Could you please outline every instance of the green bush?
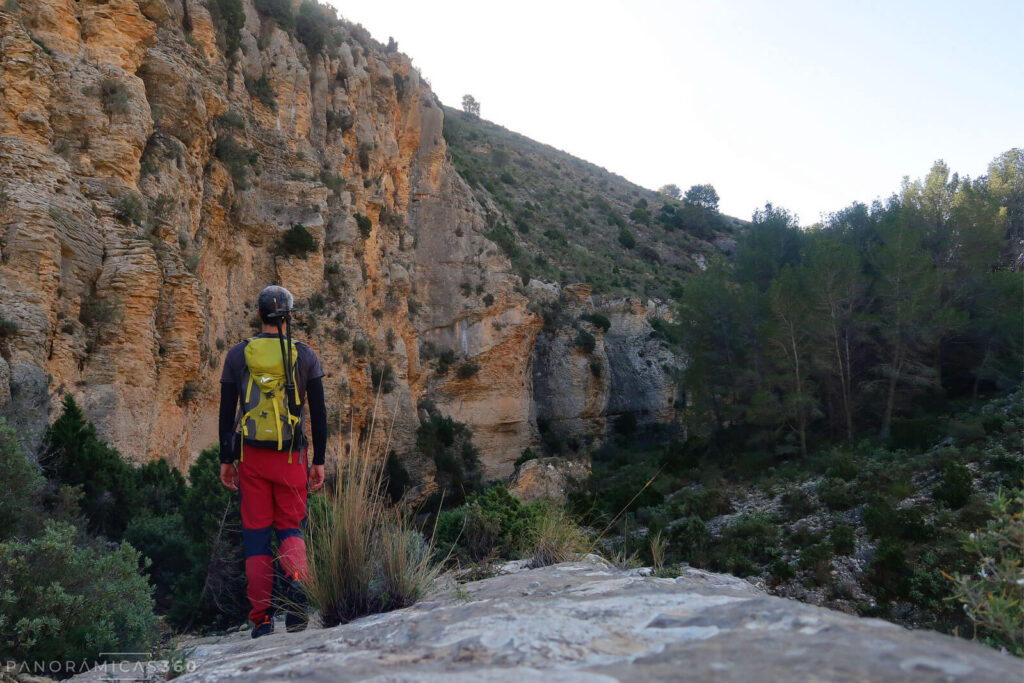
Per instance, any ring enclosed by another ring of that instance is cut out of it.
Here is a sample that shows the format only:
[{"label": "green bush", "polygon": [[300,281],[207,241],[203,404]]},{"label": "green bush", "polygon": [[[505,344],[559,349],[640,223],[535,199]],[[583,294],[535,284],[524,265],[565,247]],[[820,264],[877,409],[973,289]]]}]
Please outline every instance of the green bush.
[{"label": "green bush", "polygon": [[482,485],[482,473],[478,451],[472,441],[472,431],[464,424],[443,415],[428,403],[423,406],[429,417],[418,426],[416,443],[419,451],[434,462],[437,469],[437,482],[448,504],[458,504],[466,500],[467,495],[480,489]]},{"label": "green bush", "polygon": [[596,344],[596,340],[594,336],[585,330],[579,330],[574,341],[574,346],[585,353],[589,354],[594,351]]},{"label": "green bush", "polygon": [[837,555],[851,555],[855,550],[855,533],[853,528],[845,524],[839,524],[834,527],[829,536],[829,540]]},{"label": "green bush", "polygon": [[295,17],[295,29],[298,40],[305,45],[310,55],[315,55],[321,52],[328,43],[330,36],[330,27],[334,22],[334,17],[323,7],[312,0],[304,0],[300,6],[298,16]]},{"label": "green bush", "polygon": [[294,27],[295,21],[291,0],[254,0],[255,9],[260,13],[276,21],[279,27],[287,31]]},{"label": "green bush", "polygon": [[446,554],[454,547],[456,555],[477,562],[493,557],[514,559],[529,551],[536,534],[540,520],[548,513],[547,506],[542,503],[521,504],[504,486],[498,485],[469,497],[464,505],[441,513],[438,519],[435,545],[440,553]]},{"label": "green bush", "polygon": [[292,256],[298,256],[302,258],[307,258],[308,254],[317,250],[319,245],[317,241],[304,225],[299,224],[295,224],[284,233],[279,244],[280,249],[282,253]]},{"label": "green bush", "polygon": [[523,449],[520,456],[515,460],[514,466],[517,471],[522,465],[530,460],[536,459],[539,457],[535,451],[531,448],[528,447]]},{"label": "green bush", "polygon": [[141,198],[135,192],[127,192],[119,198],[115,206],[115,215],[123,220],[129,221],[137,226],[141,226],[146,219],[147,215],[146,208]]},{"label": "green bush", "polygon": [[591,323],[591,324],[605,332],[606,332],[610,329],[611,323],[610,319],[606,315],[599,313],[589,313],[581,316],[581,319]]},{"label": "green bush", "polygon": [[230,135],[222,135],[217,138],[214,151],[215,155],[227,168],[234,184],[241,190],[249,189],[248,176],[249,167],[257,162],[259,157],[258,153],[246,148]]},{"label": "green bush", "polygon": [[371,361],[370,366],[371,380],[374,391],[379,391],[384,394],[392,393],[396,386],[396,382],[393,368],[390,363]]},{"label": "green bush", "polygon": [[798,562],[798,567],[803,570],[812,570],[816,584],[821,585],[827,583],[832,566],[831,559],[834,553],[834,550],[830,543],[825,542],[814,545],[804,550],[800,555]]},{"label": "green bush", "polygon": [[150,560],[146,571],[155,589],[156,597],[160,600],[166,600],[171,598],[174,587],[181,577],[188,575],[193,569],[193,563],[197,558],[193,557],[192,541],[185,532],[181,515],[176,512],[157,516],[146,514],[135,517],[129,523],[125,531],[124,540]]},{"label": "green bush", "polygon": [[208,6],[213,22],[219,33],[218,42],[231,61],[235,61],[236,53],[241,45],[241,38],[240,31],[245,22],[245,15],[241,0],[210,0]]},{"label": "green bush", "polygon": [[219,446],[203,450],[189,469],[189,486],[180,510],[182,526],[189,541],[188,563],[189,571],[173,583],[172,603],[166,618],[176,629],[224,629],[244,622],[249,609],[245,591],[244,557],[238,501],[220,483]]},{"label": "green bush", "polygon": [[669,526],[669,538],[670,548],[674,553],[678,553],[681,560],[693,563],[702,562],[711,539],[705,523],[700,517],[691,515],[678,520]]},{"label": "green bush", "polygon": [[250,96],[261,103],[265,106],[273,111],[277,111],[276,93],[265,75],[257,79],[246,76],[245,81],[246,89]]},{"label": "green bush", "polygon": [[467,362],[460,365],[456,373],[457,378],[465,380],[470,378],[476,375],[481,367],[477,363]]},{"label": "green bush", "polygon": [[975,556],[976,568],[969,574],[953,575],[955,599],[962,604],[968,616],[986,637],[986,641],[995,646],[1003,646],[1018,656],[1024,656],[1024,584],[1021,580],[1024,552],[1021,545],[1024,538],[1024,497],[1019,489],[1010,495],[1000,491],[991,509],[992,518],[984,530],[971,534],[964,539],[964,549]]},{"label": "green bush", "polygon": [[89,530],[113,540],[120,540],[130,518],[145,506],[134,469],[122,460],[118,452],[99,439],[94,425],[86,420],[71,394],[66,394],[61,415],[47,431],[45,439],[50,456],[45,465],[57,481],[63,484],[82,487],[83,496],[79,505],[89,519]]},{"label": "green bush", "polygon": [[841,511],[846,510],[857,504],[857,492],[855,487],[839,478],[827,478],[820,482],[817,488],[818,497],[830,510]]},{"label": "green bush", "polygon": [[26,532],[39,514],[37,508],[45,480],[28,458],[16,440],[14,431],[8,428],[5,420],[0,416],[0,482],[4,482],[0,489],[0,541]]},{"label": "green bush", "polygon": [[762,567],[776,559],[777,547],[781,531],[768,517],[760,514],[747,514],[739,517],[726,526],[719,541],[709,552],[710,566],[717,571],[725,571],[742,577],[758,573]]},{"label": "green bush", "polygon": [[935,489],[933,493],[934,499],[946,505],[952,509],[958,509],[964,506],[970,498],[973,491],[973,479],[969,470],[963,465],[955,461],[949,461],[943,469],[941,482]]},{"label": "green bush", "polygon": [[98,88],[98,92],[104,111],[110,116],[117,114],[125,114],[130,110],[129,101],[129,94],[127,88],[121,83],[113,78],[107,77],[100,81]]},{"label": "green bush", "polygon": [[79,662],[101,659],[101,653],[147,651],[154,641],[157,629],[149,583],[139,572],[141,556],[126,542],[114,550],[102,544],[80,546],[76,544],[77,531],[70,524],[48,521],[42,536],[28,541],[11,540],[0,544],[0,641],[6,656],[22,662]]},{"label": "green bush", "polygon": [[15,335],[20,329],[18,325],[13,321],[7,319],[0,313],[0,339],[6,338]]},{"label": "green bush", "polygon": [[370,218],[359,213],[355,213],[354,216],[361,236],[365,239],[370,236],[372,229],[372,222]]},{"label": "green bush", "polygon": [[633,249],[636,245],[636,240],[632,233],[627,228],[623,227],[620,230],[618,238],[620,244],[627,249]]},{"label": "green bush", "polygon": [[873,556],[866,575],[872,590],[878,597],[884,600],[894,600],[905,594],[908,580],[911,574],[911,569],[907,561],[903,546],[897,541],[885,537],[879,544]]}]

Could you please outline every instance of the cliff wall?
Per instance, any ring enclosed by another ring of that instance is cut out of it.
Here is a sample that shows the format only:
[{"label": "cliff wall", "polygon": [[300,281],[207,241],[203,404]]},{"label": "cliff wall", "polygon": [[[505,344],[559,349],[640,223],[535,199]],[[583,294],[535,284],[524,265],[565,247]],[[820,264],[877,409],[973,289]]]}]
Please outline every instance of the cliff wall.
[{"label": "cliff wall", "polygon": [[[162,456],[183,467],[203,448],[215,443],[219,375],[225,350],[253,332],[255,294],[269,282],[284,284],[297,296],[299,335],[319,351],[326,373],[332,455],[354,448],[376,409],[376,437],[400,454],[413,452],[420,400],[426,398],[473,428],[488,476],[508,475],[522,448],[537,443],[534,350],[543,323],[504,253],[485,235],[485,212],[450,163],[442,130],[444,112],[408,57],[378,44],[361,28],[328,17],[319,47],[243,1],[244,21],[234,34],[198,0],[19,0],[0,8],[0,312],[19,329],[0,344],[0,406],[29,448],[36,448],[63,391],[73,393],[105,438],[136,463]],[[579,408],[588,419],[607,405],[631,404],[632,398],[608,398],[608,386]],[[316,240],[316,248],[301,254],[281,246],[298,225]],[[433,358],[442,350],[454,351],[459,362],[443,373]],[[431,463],[409,462],[412,472],[429,479]],[[556,366],[557,346],[541,357],[545,368]],[[458,373],[459,364],[472,362],[478,371]],[[225,56],[232,35],[241,48]],[[642,325],[645,309],[629,325]]]}]

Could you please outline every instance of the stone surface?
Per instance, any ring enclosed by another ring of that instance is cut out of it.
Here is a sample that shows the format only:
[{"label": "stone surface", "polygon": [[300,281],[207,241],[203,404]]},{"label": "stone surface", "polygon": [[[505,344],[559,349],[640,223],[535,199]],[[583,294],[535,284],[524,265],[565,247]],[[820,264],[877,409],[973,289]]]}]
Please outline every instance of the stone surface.
[{"label": "stone surface", "polygon": [[264,680],[298,679],[332,681],[521,681],[525,680],[610,681],[692,680],[697,681],[1019,681],[1022,661],[974,643],[931,632],[911,631],[881,620],[864,619],[767,595],[740,579],[691,569],[676,579],[645,577],[643,570],[620,571],[594,560],[512,573],[444,590],[409,609],[364,618],[335,628],[291,634],[281,632],[253,641],[246,632],[194,642],[190,659],[198,669],[181,681]]}]

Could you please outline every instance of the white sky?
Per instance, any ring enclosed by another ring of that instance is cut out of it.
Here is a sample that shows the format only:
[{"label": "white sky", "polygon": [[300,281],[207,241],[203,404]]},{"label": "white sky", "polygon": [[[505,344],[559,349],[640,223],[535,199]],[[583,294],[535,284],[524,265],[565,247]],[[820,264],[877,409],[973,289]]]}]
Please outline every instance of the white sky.
[{"label": "white sky", "polygon": [[980,176],[998,153],[1024,145],[1024,0],[816,0],[622,1],[523,0],[513,3],[471,1],[329,0],[344,18],[363,25],[382,43],[392,35],[445,104],[458,108],[463,94],[472,93],[481,104],[481,117],[604,167],[650,189],[673,182],[684,190],[695,183],[711,183],[718,189],[723,213],[746,219],[767,200],[794,211],[805,225],[856,200],[867,202],[898,190],[902,176],[922,177],[940,157],[963,175]]}]

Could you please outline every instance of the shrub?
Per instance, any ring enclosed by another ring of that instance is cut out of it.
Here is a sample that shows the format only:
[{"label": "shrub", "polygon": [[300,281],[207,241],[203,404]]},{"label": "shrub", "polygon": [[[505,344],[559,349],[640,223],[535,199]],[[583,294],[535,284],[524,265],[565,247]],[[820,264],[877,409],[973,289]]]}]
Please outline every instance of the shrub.
[{"label": "shrub", "polygon": [[553,520],[541,521],[549,515],[563,524],[570,523],[567,517],[553,514],[544,503],[523,504],[513,497],[504,486],[498,485],[470,496],[462,506],[440,513],[436,534],[436,546],[441,553],[455,552],[456,556],[476,562],[497,556],[508,559],[537,554],[542,561],[550,559],[561,550],[574,546],[571,533],[560,537],[558,532],[545,526]]},{"label": "shrub", "polygon": [[531,448],[527,447],[521,453],[514,463],[515,470],[518,470],[522,465],[530,460],[536,459],[539,457],[535,451]]},{"label": "shrub", "polygon": [[368,355],[371,349],[370,344],[364,338],[360,337],[354,340],[353,339],[352,348],[353,354],[358,357],[364,356]]},{"label": "shrub", "polygon": [[260,102],[273,111],[277,111],[276,93],[265,75],[257,79],[246,76],[245,81],[246,89],[252,98]]},{"label": "shrub", "polygon": [[280,251],[285,254],[292,256],[298,256],[302,258],[306,258],[310,252],[316,251],[319,245],[317,241],[304,225],[296,224],[287,230],[283,235],[279,244]]},{"label": "shrub", "polygon": [[28,541],[11,540],[0,544],[0,642],[4,643],[5,655],[24,662],[66,662],[72,664],[101,658],[101,653],[146,651],[156,637],[157,621],[147,579],[139,574],[140,554],[126,543],[113,550],[99,544],[78,548],[75,528],[67,523],[48,521],[42,536]]},{"label": "shrub", "polygon": [[215,147],[215,155],[227,168],[234,184],[239,190],[249,189],[248,174],[249,167],[258,161],[259,154],[243,146],[231,135],[218,136]]},{"label": "shrub", "polygon": [[115,215],[123,220],[129,221],[137,226],[141,226],[146,218],[146,208],[141,198],[135,192],[127,192],[119,198],[115,206]]},{"label": "shrub", "polygon": [[363,143],[359,145],[358,156],[358,160],[360,168],[363,172],[369,171],[370,165],[370,151],[372,151],[373,147],[372,143]]},{"label": "shrub", "polygon": [[438,365],[437,370],[438,374],[443,375],[447,373],[451,365],[455,363],[456,357],[454,350],[450,349],[446,349],[438,354]]},{"label": "shrub", "polygon": [[872,591],[882,599],[887,600],[895,599],[905,593],[906,582],[911,573],[903,548],[899,542],[886,538],[880,542],[873,556],[866,575],[869,580]]},{"label": "shrub", "polygon": [[437,481],[440,488],[446,492],[445,499],[457,504],[465,500],[467,495],[479,489],[483,483],[478,452],[472,441],[472,431],[464,424],[442,415],[429,404],[425,409],[429,417],[421,422],[417,430],[416,444],[419,451],[434,462],[437,469]]},{"label": "shrub", "polygon": [[384,394],[390,393],[396,387],[394,372],[390,363],[371,361],[370,366],[371,380],[374,391],[379,391]]},{"label": "shrub", "polygon": [[941,483],[934,489],[933,498],[953,509],[959,509],[967,503],[973,491],[973,481],[970,471],[963,465],[955,461],[949,461],[943,469]]},{"label": "shrub", "polygon": [[361,236],[365,239],[370,236],[372,229],[372,221],[368,217],[356,212],[354,216]]},{"label": "shrub", "polygon": [[340,194],[344,186],[344,179],[342,176],[330,173],[327,169],[320,171],[319,180],[336,195]]},{"label": "shrub", "polygon": [[829,540],[837,555],[851,555],[855,550],[855,533],[852,527],[845,524],[839,524],[834,527],[829,536]]},{"label": "shrub", "polygon": [[705,522],[699,517],[691,515],[675,522],[669,527],[669,533],[670,547],[679,552],[682,560],[690,562],[701,561],[704,557],[705,552],[710,541],[710,534],[707,529]]},{"label": "shrub", "polygon": [[328,110],[325,117],[328,130],[331,131],[340,129],[343,132],[350,130],[354,124],[355,116],[350,113],[337,113],[332,110]]},{"label": "shrub", "polygon": [[389,505],[384,495],[384,472],[367,449],[349,460],[336,485],[323,494],[312,496],[307,530],[310,578],[306,586],[307,594],[313,606],[319,613],[324,626],[331,627],[365,615],[398,609],[413,604],[428,590],[437,577],[438,569],[431,559],[431,548],[400,509]]},{"label": "shrub", "polygon": [[0,313],[0,339],[1,339],[15,335],[20,329],[18,325],[13,321],[7,319]]},{"label": "shrub", "polygon": [[88,516],[90,530],[114,540],[120,539],[131,516],[144,506],[134,469],[122,460],[118,452],[99,439],[94,425],[86,420],[71,394],[66,394],[61,415],[46,432],[45,441],[49,457],[46,464],[55,479],[61,483],[82,488],[81,510]]},{"label": "shrub", "polygon": [[594,336],[585,330],[579,330],[574,341],[574,346],[585,353],[589,354],[594,351],[596,344],[596,340]]},{"label": "shrub", "polygon": [[208,4],[213,22],[219,33],[218,40],[226,55],[234,63],[237,50],[241,47],[240,31],[245,22],[245,15],[241,0],[212,0]]},{"label": "shrub", "polygon": [[633,411],[626,411],[615,418],[614,427],[616,432],[624,437],[628,437],[635,433],[637,429],[638,423],[636,415]]},{"label": "shrub", "polygon": [[955,599],[961,603],[968,616],[981,630],[990,644],[1005,647],[1018,656],[1024,656],[1024,584],[1021,580],[1023,553],[1020,540],[1024,537],[1024,497],[1019,490],[1009,494],[999,491],[991,508],[993,517],[984,530],[969,535],[964,541],[964,549],[976,557],[976,568],[972,574],[959,574],[953,575]]},{"label": "shrub", "polygon": [[5,420],[0,416],[0,481],[3,485],[0,489],[0,541],[25,532],[36,516],[36,508],[45,480],[28,458],[16,440],[14,431],[8,428]]},{"label": "shrub", "polygon": [[127,88],[121,83],[115,79],[108,77],[100,81],[98,88],[98,94],[105,112],[110,116],[117,114],[125,114],[130,110],[129,103],[129,94]]},{"label": "shrub", "polygon": [[457,378],[465,380],[470,378],[477,374],[480,368],[476,363],[468,362],[461,365],[456,372]]},{"label": "shrub", "polygon": [[618,240],[623,247],[627,249],[633,249],[636,245],[636,240],[632,233],[626,228],[622,227],[619,233]]},{"label": "shrub", "polygon": [[217,118],[217,123],[227,127],[243,130],[246,128],[246,123],[243,115],[236,110],[232,109]]},{"label": "shrub", "polygon": [[798,563],[800,569],[813,571],[815,582],[819,585],[823,585],[827,583],[832,566],[831,561],[834,550],[830,544],[826,542],[814,545],[804,550],[801,554]]},{"label": "shrub", "polygon": [[722,537],[712,550],[709,557],[712,568],[718,571],[726,571],[739,576],[747,576],[758,572],[760,565],[765,565],[774,559],[779,538],[779,528],[764,515],[756,514],[746,514],[731,522],[723,531]]},{"label": "shrub", "polygon": [[289,30],[294,27],[295,23],[291,0],[254,0],[255,9],[260,13],[275,20],[280,27],[285,30]]},{"label": "shrub", "polygon": [[296,38],[305,45],[310,55],[315,55],[322,51],[327,44],[330,36],[329,31],[333,17],[328,14],[327,10],[312,0],[304,0],[300,6],[298,15],[295,19]]},{"label": "shrub", "polygon": [[486,307],[493,306],[495,299],[492,293],[488,293],[483,296],[483,302]]},{"label": "shrub", "polygon": [[605,332],[606,332],[610,329],[611,323],[610,319],[606,315],[599,313],[590,313],[582,315],[581,319],[591,323],[591,324]]},{"label": "shrub", "polygon": [[202,451],[189,470],[189,485],[180,509],[182,527],[189,540],[188,572],[173,583],[173,599],[166,618],[178,629],[224,629],[244,621],[249,608],[245,592],[244,556],[238,503],[219,481],[219,447],[215,446]]},{"label": "shrub", "polygon": [[828,478],[819,483],[817,490],[818,497],[828,508],[838,511],[846,510],[854,506],[857,502],[855,488],[841,479],[835,478]]}]

